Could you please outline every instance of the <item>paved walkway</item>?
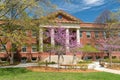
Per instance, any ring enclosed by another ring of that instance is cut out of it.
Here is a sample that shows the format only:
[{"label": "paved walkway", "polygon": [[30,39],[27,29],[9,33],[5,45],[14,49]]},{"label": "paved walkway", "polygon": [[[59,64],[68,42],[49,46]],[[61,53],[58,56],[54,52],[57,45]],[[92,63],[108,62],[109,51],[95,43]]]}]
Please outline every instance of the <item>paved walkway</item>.
[{"label": "paved walkway", "polygon": [[[107,72],[116,74],[120,74],[120,70],[118,70],[108,69],[100,66],[99,63],[100,62],[95,62],[93,63],[88,65],[88,68],[91,69],[95,69],[95,70]],[[20,63],[20,64],[13,66],[0,66],[0,68],[10,68],[21,67],[25,67],[34,66],[38,66],[38,64],[36,63]],[[57,65],[50,65],[50,67],[57,67]]]},{"label": "paved walkway", "polygon": [[120,75],[120,70],[107,69],[107,68],[102,67],[100,68],[95,68],[95,70],[107,72],[111,73],[118,74]]},{"label": "paved walkway", "polygon": [[34,66],[38,66],[38,63],[21,63],[17,65],[5,66],[0,66],[0,68],[10,68],[21,67],[25,67]]},{"label": "paved walkway", "polygon": [[92,68],[95,70],[107,72],[116,74],[120,74],[120,70],[116,70],[110,69],[103,67],[102,68],[99,64],[99,62],[93,62],[92,64],[88,64],[90,65],[87,67]]}]

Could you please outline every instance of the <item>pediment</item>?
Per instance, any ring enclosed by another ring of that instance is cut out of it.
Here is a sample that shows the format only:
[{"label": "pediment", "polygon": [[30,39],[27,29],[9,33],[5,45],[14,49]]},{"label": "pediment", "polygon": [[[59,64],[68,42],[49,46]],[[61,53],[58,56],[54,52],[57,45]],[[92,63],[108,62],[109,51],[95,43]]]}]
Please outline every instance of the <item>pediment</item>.
[{"label": "pediment", "polygon": [[61,10],[54,12],[48,15],[47,17],[52,20],[59,22],[83,22],[81,20],[73,16],[62,10]]}]

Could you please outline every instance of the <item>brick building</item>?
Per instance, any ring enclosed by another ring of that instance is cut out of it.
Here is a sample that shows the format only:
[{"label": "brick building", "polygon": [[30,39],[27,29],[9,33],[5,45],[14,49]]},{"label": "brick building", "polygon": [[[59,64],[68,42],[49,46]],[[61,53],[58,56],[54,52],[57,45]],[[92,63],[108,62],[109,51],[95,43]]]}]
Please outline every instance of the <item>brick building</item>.
[{"label": "brick building", "polygon": [[[66,35],[69,36],[70,30],[71,30],[75,29],[74,30],[76,33],[76,38],[77,44],[82,44],[83,46],[86,45],[91,45],[95,47],[99,46],[97,45],[99,44],[96,44],[94,40],[101,37],[106,37],[105,31],[104,30],[105,24],[88,23],[84,22],[73,16],[61,10],[58,11],[54,12],[48,15],[47,17],[51,19],[51,16],[55,15],[54,16],[56,17],[52,18],[52,19],[54,22],[59,24],[64,28],[66,29]],[[44,48],[44,38],[42,37],[43,35],[43,28],[55,27],[51,29],[51,33],[50,42],[51,45],[55,45],[54,36],[54,32],[55,34],[54,28],[56,28],[60,25],[45,25],[47,26],[42,26],[42,28],[40,28],[39,33],[39,37],[40,35],[39,40],[40,49],[41,50],[37,51],[36,40],[35,36],[36,36],[34,32],[32,31],[27,32],[30,34],[26,34],[31,38],[26,42],[30,45],[25,45],[21,47],[21,52],[18,52],[20,53],[16,55],[18,59],[19,58],[25,58],[29,60],[33,60],[44,59],[42,58],[48,57],[48,53],[44,51],[43,46]],[[108,56],[102,52],[98,53],[100,54],[92,52],[94,53],[86,55],[89,56],[94,57],[98,56],[104,58],[102,57]],[[3,49],[3,46],[1,46],[0,59],[3,59],[8,57],[8,56]],[[69,37],[66,37],[66,44],[69,44]],[[116,54],[111,54],[114,56],[120,57],[119,53],[114,53]],[[5,45],[7,46],[5,47],[10,48],[11,44],[9,43]],[[66,46],[66,51],[69,52],[69,46]],[[81,57],[84,55],[78,54],[76,55]],[[0,24],[2,24],[5,22],[1,21],[0,20]],[[55,55],[53,52],[52,55]],[[68,55],[70,55],[69,53]]]}]

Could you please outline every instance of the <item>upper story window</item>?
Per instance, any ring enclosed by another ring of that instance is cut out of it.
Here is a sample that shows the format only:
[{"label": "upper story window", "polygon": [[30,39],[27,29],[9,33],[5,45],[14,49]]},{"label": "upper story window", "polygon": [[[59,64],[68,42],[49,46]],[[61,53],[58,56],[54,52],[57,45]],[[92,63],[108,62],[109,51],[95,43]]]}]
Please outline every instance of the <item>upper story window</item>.
[{"label": "upper story window", "polygon": [[23,46],[22,47],[21,52],[27,52],[27,46],[25,45]]},{"label": "upper story window", "polygon": [[5,52],[5,46],[7,45],[3,44],[3,46],[1,43],[0,48],[0,52]]},{"label": "upper story window", "polygon": [[106,32],[103,32],[103,37],[106,38]]},{"label": "upper story window", "polygon": [[87,38],[90,38],[91,37],[91,33],[92,32],[88,31],[86,33]]},{"label": "upper story window", "polygon": [[37,44],[32,44],[32,52],[37,52]]},{"label": "upper story window", "polygon": [[83,32],[81,30],[80,32],[80,39],[83,35],[82,36]]},{"label": "upper story window", "polygon": [[34,30],[32,30],[32,37],[37,37],[37,32]]},{"label": "upper story window", "polygon": [[24,33],[25,36],[28,36],[29,34],[28,30],[27,32],[26,30]]},{"label": "upper story window", "polygon": [[118,32],[118,37],[120,37],[120,32]]},{"label": "upper story window", "polygon": [[12,45],[12,50],[11,48],[12,52],[16,53],[17,49],[18,51],[16,44],[12,43],[11,47]]},{"label": "upper story window", "polygon": [[95,38],[98,38],[99,36],[99,32],[97,30],[95,33]]}]

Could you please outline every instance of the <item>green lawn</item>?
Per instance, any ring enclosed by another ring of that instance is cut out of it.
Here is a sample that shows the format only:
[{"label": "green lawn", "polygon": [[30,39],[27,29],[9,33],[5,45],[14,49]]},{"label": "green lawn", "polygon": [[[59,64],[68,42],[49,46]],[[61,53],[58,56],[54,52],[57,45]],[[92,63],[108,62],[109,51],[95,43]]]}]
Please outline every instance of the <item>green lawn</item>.
[{"label": "green lawn", "polygon": [[27,70],[23,68],[9,68],[7,69],[0,69],[0,80],[120,80],[120,75],[113,74],[109,73],[102,72],[86,73],[66,73],[50,72],[45,73],[47,72],[32,72]]}]

